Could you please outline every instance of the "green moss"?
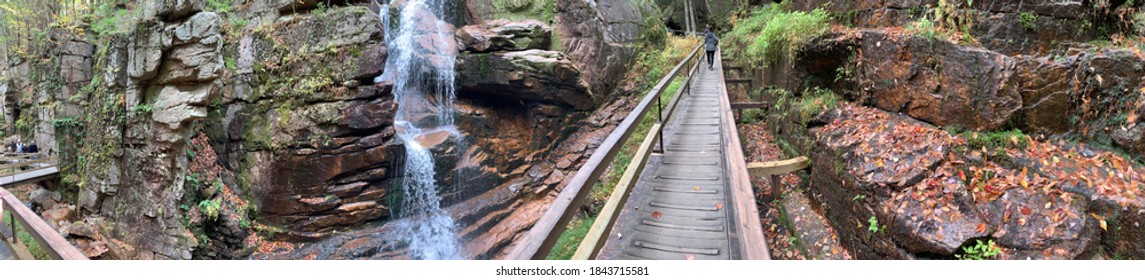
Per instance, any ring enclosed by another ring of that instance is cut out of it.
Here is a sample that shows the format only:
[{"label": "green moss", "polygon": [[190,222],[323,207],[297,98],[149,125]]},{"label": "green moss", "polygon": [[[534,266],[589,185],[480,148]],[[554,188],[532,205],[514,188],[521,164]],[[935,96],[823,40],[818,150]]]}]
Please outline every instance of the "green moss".
[{"label": "green moss", "polygon": [[994,150],[1000,148],[1005,148],[1024,149],[1028,147],[1030,143],[1028,137],[1020,130],[1015,129],[1013,130],[1005,131],[985,132],[981,133],[977,132],[964,132],[959,135],[966,140],[967,146],[972,150],[976,150],[984,148],[990,150]]},{"label": "green moss", "polygon": [[554,20],[554,13],[556,8],[554,0],[492,0],[495,15],[494,18],[502,18],[512,20],[517,20],[534,19],[551,24]]}]

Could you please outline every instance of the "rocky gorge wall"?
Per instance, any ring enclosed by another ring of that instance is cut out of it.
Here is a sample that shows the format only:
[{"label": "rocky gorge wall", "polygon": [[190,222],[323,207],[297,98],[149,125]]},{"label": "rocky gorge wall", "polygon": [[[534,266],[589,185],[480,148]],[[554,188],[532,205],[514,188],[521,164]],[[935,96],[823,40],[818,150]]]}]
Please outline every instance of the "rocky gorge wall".
[{"label": "rocky gorge wall", "polygon": [[[1033,30],[1022,28],[991,35],[980,30],[1005,30],[1010,21],[974,21],[971,33],[975,40],[960,36],[930,38],[908,27],[920,17],[933,15],[935,6],[925,7],[926,1],[861,1],[832,4],[828,9],[838,15],[835,29],[805,45],[795,60],[760,67],[756,78],[783,90],[764,91],[767,125],[788,155],[807,155],[813,160],[805,189],[822,209],[843,244],[854,257],[866,259],[953,258],[978,241],[995,243],[1004,259],[1142,258],[1141,241],[1141,193],[1145,190],[1136,135],[1145,83],[1140,80],[1142,58],[1137,31],[1115,28],[1129,24],[1102,16],[1105,12],[1071,3],[1033,1],[1017,7],[998,1],[976,1],[969,8],[979,17],[1004,17],[1036,14],[1038,19],[1061,17],[1059,23],[1028,22],[1041,30],[1075,21],[1121,30],[1103,38],[1127,38],[1120,44],[1108,45],[1077,35],[1031,36]],[[808,10],[820,7],[821,1],[789,1],[793,9]],[[828,88],[845,101],[837,105],[815,94]],[[1025,38],[1017,46],[1000,37]],[[999,134],[1014,128],[1031,135]],[[885,13],[901,13],[901,17],[886,21]],[[953,13],[968,14],[965,8]]]},{"label": "rocky gorge wall", "polygon": [[[51,192],[65,194],[57,201],[79,207],[56,224],[73,239],[93,257],[115,259],[270,258],[316,258],[307,248],[348,248],[326,258],[400,258],[401,248],[385,240],[361,240],[345,231],[384,232],[399,200],[402,145],[394,143],[393,114],[396,106],[389,85],[372,81],[381,74],[387,54],[377,6],[368,1],[187,1],[153,0],[116,6],[133,13],[121,23],[131,27],[111,33],[61,34],[66,41],[47,63],[13,61],[4,66],[3,99],[36,128],[18,132],[50,146],[59,153],[65,184]],[[482,240],[465,244],[466,257],[492,258],[533,223],[564,178],[572,173],[630,104],[613,93],[632,61],[645,26],[637,20],[655,7],[633,5],[628,1],[555,1],[547,13],[509,12],[511,21],[471,12],[486,3],[476,0],[457,4],[455,22],[458,43],[456,120],[465,146],[430,145],[437,159],[444,207],[464,226],[462,240]],[[16,131],[18,117],[8,117],[9,131]],[[64,81],[45,78],[58,73]]]}]

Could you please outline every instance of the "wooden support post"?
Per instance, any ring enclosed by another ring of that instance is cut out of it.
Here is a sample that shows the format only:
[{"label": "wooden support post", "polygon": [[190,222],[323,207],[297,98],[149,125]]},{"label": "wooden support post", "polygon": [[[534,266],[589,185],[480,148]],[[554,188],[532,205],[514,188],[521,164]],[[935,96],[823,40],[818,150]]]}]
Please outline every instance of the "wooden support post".
[{"label": "wooden support post", "polygon": [[770,180],[772,199],[780,197],[781,193],[781,185],[780,178],[778,174],[772,174],[774,175],[770,175],[769,181]]}]

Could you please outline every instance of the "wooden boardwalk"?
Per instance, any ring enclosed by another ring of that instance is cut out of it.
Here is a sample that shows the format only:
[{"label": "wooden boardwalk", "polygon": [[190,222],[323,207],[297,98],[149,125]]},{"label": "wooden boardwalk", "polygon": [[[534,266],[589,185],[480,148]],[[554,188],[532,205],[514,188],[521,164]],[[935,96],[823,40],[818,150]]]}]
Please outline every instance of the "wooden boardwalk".
[{"label": "wooden boardwalk", "polygon": [[[734,122],[725,111],[728,107],[722,71],[717,60],[715,70],[709,70],[704,63],[688,95],[683,97],[679,107],[664,128],[663,153],[651,155],[648,162],[599,254],[596,259],[749,259],[743,251],[740,229],[742,220],[758,220],[758,213],[737,213],[734,200],[739,193],[734,190],[732,178],[736,176],[736,170],[729,159],[730,153],[737,153],[742,164],[742,156],[737,139],[729,139],[735,136]],[[754,199],[749,197],[745,198],[754,204]]]}]

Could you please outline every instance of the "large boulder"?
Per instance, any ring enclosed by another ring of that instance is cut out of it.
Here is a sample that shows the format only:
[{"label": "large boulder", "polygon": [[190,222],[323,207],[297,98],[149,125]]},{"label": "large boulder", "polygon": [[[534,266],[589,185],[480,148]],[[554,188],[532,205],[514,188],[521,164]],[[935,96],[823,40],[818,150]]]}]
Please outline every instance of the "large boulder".
[{"label": "large boulder", "polygon": [[465,26],[457,30],[456,36],[467,51],[478,52],[507,51],[517,51],[529,49],[546,49],[550,45],[551,27],[537,20],[511,21],[500,19],[486,22],[482,24]]},{"label": "large boulder", "polygon": [[581,78],[581,73],[572,62],[560,52],[535,50],[487,54],[464,54],[459,57],[457,67],[457,90],[463,94],[513,100],[534,101],[565,106],[580,110],[588,110],[594,107],[594,97],[587,85]]},{"label": "large boulder", "polygon": [[811,191],[827,205],[825,211],[843,243],[856,257],[866,259],[894,258],[947,257],[962,253],[962,248],[983,239],[994,239],[1004,259],[1071,259],[1091,257],[1101,245],[1116,255],[1138,258],[1143,251],[1139,244],[1142,233],[1141,220],[1145,216],[1141,168],[1114,154],[1062,143],[1050,144],[1027,139],[1010,141],[1029,141],[1029,147],[1000,149],[986,153],[975,149],[967,149],[964,139],[915,120],[877,110],[846,104],[821,114],[815,122],[823,126],[809,130],[816,139],[812,155]]}]

